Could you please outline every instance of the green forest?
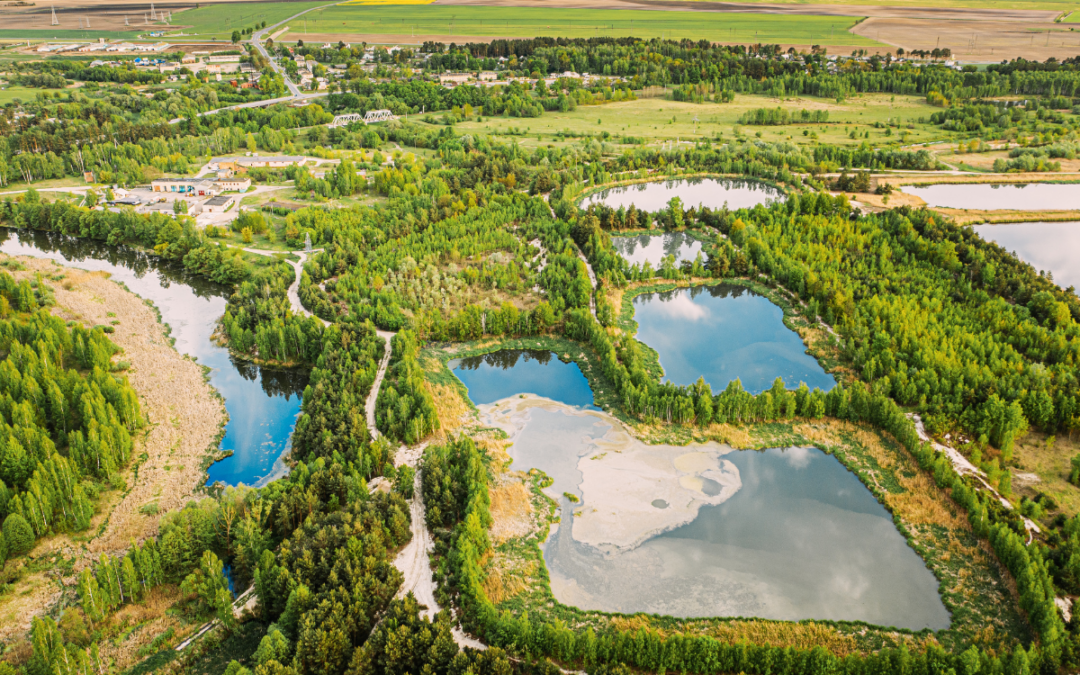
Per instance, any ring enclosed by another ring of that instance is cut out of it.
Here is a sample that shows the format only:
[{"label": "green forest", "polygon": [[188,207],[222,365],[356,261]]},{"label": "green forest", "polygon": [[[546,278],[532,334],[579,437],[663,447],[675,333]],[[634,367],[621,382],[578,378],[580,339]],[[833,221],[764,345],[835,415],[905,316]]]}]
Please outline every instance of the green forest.
[{"label": "green forest", "polygon": [[[305,54],[325,65],[345,63],[347,76],[321,104],[238,109],[200,118],[194,114],[233,102],[223,84],[189,78],[172,88],[117,71],[52,62],[18,69],[23,85],[50,89],[57,78],[97,84],[21,104],[36,117],[0,116],[0,184],[95,174],[104,182],[136,186],[152,175],[193,173],[212,155],[258,150],[393,149],[393,162],[341,163],[320,177],[303,167],[261,177],[265,183],[288,181],[310,200],[284,212],[246,210],[232,228],[279,236],[290,249],[315,246],[299,277],[299,299],[314,317],[296,311],[287,294],[295,271],[284,257],[250,255],[189,215],[92,207],[68,195],[27,189],[0,201],[0,225],[56,233],[143,250],[230,289],[218,336],[238,359],[310,372],[292,439],[288,475],[257,488],[208,489],[120,554],[97,556],[75,572],[62,611],[36,617],[25,642],[0,649],[0,675],[191,672],[237,675],[483,675],[647,672],[848,675],[1050,675],[1080,668],[1080,619],[1065,620],[1056,602],[1080,592],[1080,519],[1030,499],[1009,506],[1018,442],[1028,434],[1071,437],[1080,425],[1080,298],[1004,249],[928,208],[858,209],[822,175],[840,170],[938,169],[936,154],[896,142],[804,145],[747,135],[664,145],[594,136],[533,147],[454,129],[471,116],[527,118],[631,99],[645,87],[672,86],[671,100],[722,107],[737,93],[848,98],[864,93],[919,95],[941,109],[926,121],[946,137],[1024,140],[1000,171],[1075,157],[1080,71],[1075,63],[1009,62],[978,71],[876,56],[831,69],[823,54],[786,54],[777,47],[723,47],[685,40],[537,40],[426,46],[423,73],[491,67],[542,75],[574,69],[622,79],[591,85],[456,87],[350,69],[364,51],[276,45],[278,55]],[[524,338],[575,345],[593,389],[631,429],[689,441],[718,428],[755,431],[831,421],[888,438],[956,515],[1001,578],[1019,628],[1006,637],[982,638],[965,629],[915,633],[883,626],[840,626],[867,637],[843,654],[811,639],[797,646],[732,639],[672,617],[611,617],[599,628],[499,606],[485,582],[493,571],[492,494],[503,469],[488,450],[489,429],[475,439],[443,414],[429,349],[463,345],[488,352]],[[56,317],[48,285],[0,272],[0,560],[10,572],[31,557],[37,539],[85,530],[132,460],[145,418],[107,326],[86,326]],[[780,379],[755,396],[736,379],[721,390],[662,381],[655,355],[627,330],[626,297],[657,284],[708,284],[722,280],[746,285],[783,302],[787,318],[831,335],[823,343],[839,385],[827,392]],[[606,186],[701,176],[728,177],[782,190],[786,199],[748,209],[702,208],[674,199],[658,210],[582,205],[582,198]],[[120,621],[162,603],[189,625],[213,624],[184,651],[173,634],[148,645],[129,669],[115,667]],[[696,261],[631,266],[613,247],[613,233],[687,232],[703,245]],[[419,512],[430,532],[438,611],[399,591],[404,579],[394,560],[413,539]],[[747,112],[740,125],[770,127],[830,125],[827,112],[764,107]],[[914,413],[934,438],[965,438],[958,450],[988,477],[958,474],[949,458],[918,437]],[[326,128],[335,113],[383,109],[417,114],[382,126]],[[373,396],[386,343],[378,331],[391,331],[389,366]],[[258,600],[238,619],[233,601],[250,588]],[[462,647],[461,630],[489,648]],[[1002,96],[1031,98],[1029,105],[1004,105]],[[380,73],[405,67],[380,56]],[[420,458],[416,467],[402,461],[403,446]],[[0,593],[15,593],[14,575]]]}]

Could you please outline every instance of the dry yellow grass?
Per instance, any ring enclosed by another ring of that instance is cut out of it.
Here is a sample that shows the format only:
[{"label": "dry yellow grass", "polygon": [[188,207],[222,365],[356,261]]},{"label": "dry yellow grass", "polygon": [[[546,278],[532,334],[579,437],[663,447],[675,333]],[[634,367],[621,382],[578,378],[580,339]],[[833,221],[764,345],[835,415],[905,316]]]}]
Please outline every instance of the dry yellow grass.
[{"label": "dry yellow grass", "polygon": [[483,587],[488,597],[492,602],[497,604],[512,597],[525,590],[528,586],[525,580],[518,575],[502,571],[490,565],[483,582]]},{"label": "dry yellow grass", "polygon": [[467,403],[460,394],[458,389],[452,385],[445,385],[433,384],[427,383],[435,404],[436,413],[440,423],[440,430],[436,432],[435,436],[442,441],[462,426],[468,418],[471,410]]},{"label": "dry yellow grass", "polygon": [[493,522],[489,533],[496,544],[502,543],[511,538],[527,536],[532,530],[532,517],[533,509],[529,491],[523,483],[516,479],[512,479],[499,486],[490,488],[490,510]]}]

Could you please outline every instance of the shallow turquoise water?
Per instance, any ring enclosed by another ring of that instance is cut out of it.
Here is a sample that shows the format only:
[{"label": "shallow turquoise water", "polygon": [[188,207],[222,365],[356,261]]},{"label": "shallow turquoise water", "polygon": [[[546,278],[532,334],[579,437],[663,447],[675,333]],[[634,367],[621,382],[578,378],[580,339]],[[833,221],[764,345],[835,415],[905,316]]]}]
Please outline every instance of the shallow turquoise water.
[{"label": "shallow turquoise water", "polygon": [[234,453],[208,468],[208,485],[219,481],[228,485],[261,485],[287,472],[283,459],[290,447],[290,437],[300,410],[301,396],[308,379],[307,371],[299,369],[267,369],[232,357],[227,349],[214,344],[210,338],[226,306],[229,290],[203,278],[187,274],[183,268],[133,250],[108,246],[100,242],[35,231],[0,230],[0,250],[7,254],[45,257],[86,270],[109,272],[114,281],[123,282],[129,290],[152,302],[160,312],[163,323],[168,324],[177,350],[209,368],[210,383],[224,399],[229,418],[220,448]]},{"label": "shallow turquoise water", "polygon": [[745,390],[756,393],[771,387],[776,377],[781,377],[790,389],[804,381],[810,388],[832,389],[836,382],[806,351],[806,346],[798,335],[783,324],[783,310],[764,297],[737,286],[721,284],[716,286],[677,289],[672,291],[639,295],[633,300],[639,340],[657,351],[667,380],[679,385],[690,385],[702,376],[717,393],[738,377]]}]

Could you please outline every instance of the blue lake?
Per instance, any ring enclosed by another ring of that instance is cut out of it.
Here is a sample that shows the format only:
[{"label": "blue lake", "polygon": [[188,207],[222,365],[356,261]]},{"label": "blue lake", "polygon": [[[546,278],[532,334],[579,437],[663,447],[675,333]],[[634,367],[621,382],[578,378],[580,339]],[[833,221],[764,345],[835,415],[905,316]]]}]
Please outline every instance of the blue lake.
[{"label": "blue lake", "polygon": [[783,310],[764,297],[739,286],[721,284],[714,286],[685,288],[639,295],[633,301],[638,330],[637,338],[657,352],[667,380],[679,385],[690,385],[702,376],[716,394],[737,377],[747,391],[757,393],[769,388],[779,375],[790,389],[804,381],[810,388],[832,389],[836,381],[808,354],[801,337],[783,324]]},{"label": "blue lake", "polygon": [[488,404],[520,394],[527,393],[547,398],[570,405],[594,409],[592,392],[587,379],[575,362],[563,362],[552,352],[545,350],[501,350],[493,353],[448,361],[448,367],[467,387],[470,399],[477,405]]},{"label": "blue lake", "polygon": [[211,337],[226,307],[229,289],[200,277],[187,274],[183,268],[134,250],[107,246],[100,242],[37,231],[0,230],[0,251],[7,254],[43,257],[86,270],[110,272],[112,280],[124,283],[129,290],[152,302],[160,312],[162,322],[169,325],[177,350],[209,368],[210,383],[224,399],[229,418],[220,448],[233,454],[208,467],[208,484],[220,482],[230,485],[260,486],[288,472],[283,460],[290,447],[290,437],[300,411],[301,397],[308,378],[307,370],[263,368],[232,357],[227,349],[214,343]]}]

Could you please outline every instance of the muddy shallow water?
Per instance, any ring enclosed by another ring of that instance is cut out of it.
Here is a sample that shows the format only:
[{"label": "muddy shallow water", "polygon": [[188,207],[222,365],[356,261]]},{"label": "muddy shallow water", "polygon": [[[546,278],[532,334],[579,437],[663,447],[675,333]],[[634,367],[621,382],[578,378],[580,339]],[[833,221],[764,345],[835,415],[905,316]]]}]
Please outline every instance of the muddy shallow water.
[{"label": "muddy shallow water", "polygon": [[[948,627],[950,618],[939,597],[937,580],[893,525],[892,517],[861,482],[834,457],[812,447],[741,451],[716,443],[682,446],[647,445],[629,435],[617,420],[604,414],[529,396],[480,406],[482,422],[506,430],[512,441],[509,451],[515,470],[541,469],[555,481],[545,492],[561,503],[561,519],[543,549],[553,593],[560,602],[585,609],[624,613],[653,613],[684,617],[754,617],[784,620],[818,619],[851,620],[912,629]],[[580,502],[573,503],[564,493],[574,494]]]},{"label": "muddy shallow water", "polygon": [[108,246],[100,242],[43,232],[0,229],[0,250],[6,254],[43,257],[86,270],[110,272],[112,279],[153,304],[160,311],[162,322],[168,325],[177,350],[209,368],[210,383],[224,399],[229,418],[220,448],[233,454],[208,467],[208,483],[262,485],[288,472],[283,460],[290,447],[290,437],[300,410],[301,396],[308,379],[307,370],[263,368],[233,357],[210,339],[226,307],[229,291],[226,287],[186,273],[182,266],[168,263],[134,250]]}]

